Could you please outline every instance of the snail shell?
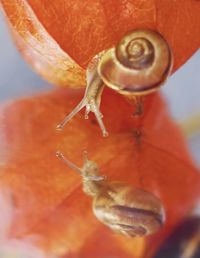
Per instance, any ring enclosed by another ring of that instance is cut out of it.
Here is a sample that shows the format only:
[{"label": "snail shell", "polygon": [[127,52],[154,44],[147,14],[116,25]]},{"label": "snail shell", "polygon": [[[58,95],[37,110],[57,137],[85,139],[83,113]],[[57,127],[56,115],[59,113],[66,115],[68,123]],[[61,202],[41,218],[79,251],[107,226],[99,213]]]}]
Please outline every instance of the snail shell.
[{"label": "snail shell", "polygon": [[107,50],[100,60],[98,67],[98,73],[106,85],[123,94],[130,94],[139,95],[146,94],[157,89],[165,81],[171,70],[172,64],[172,54],[169,46],[165,39],[158,32],[148,29],[139,29],[141,30],[136,30],[123,37],[116,47]]},{"label": "snail shell", "polygon": [[64,157],[62,153],[58,152],[55,154],[60,158],[71,168],[77,171],[83,178],[83,190],[85,193],[93,198],[93,211],[98,220],[113,230],[119,233],[133,237],[138,236],[142,236],[151,234],[158,230],[163,224],[165,220],[165,216],[164,209],[160,200],[151,193],[121,182],[109,181],[106,180],[105,176],[102,176],[98,173],[100,172],[99,167],[94,161],[88,160],[86,152],[84,155],[84,160],[85,160],[83,168],[79,168],[68,159]]},{"label": "snail shell", "polygon": [[113,230],[119,233],[133,237],[138,236],[142,236],[151,234],[160,229],[163,224],[165,220],[165,216],[163,207],[160,200],[152,194],[141,189],[136,188],[120,182],[110,182],[102,188],[93,200],[93,211],[96,217],[103,223],[109,227]]}]

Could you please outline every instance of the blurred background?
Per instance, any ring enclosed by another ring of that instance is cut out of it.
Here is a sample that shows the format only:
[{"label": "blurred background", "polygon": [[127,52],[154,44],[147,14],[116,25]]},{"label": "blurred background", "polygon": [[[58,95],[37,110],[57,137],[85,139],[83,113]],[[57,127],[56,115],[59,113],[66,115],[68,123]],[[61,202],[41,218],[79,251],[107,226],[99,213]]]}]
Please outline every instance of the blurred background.
[{"label": "blurred background", "polygon": [[[171,77],[165,86],[162,91],[169,104],[169,107],[173,116],[177,122],[182,127],[183,131],[186,136],[191,153],[194,159],[200,168],[200,51],[199,49],[188,62]],[[49,84],[41,79],[38,75],[34,73],[21,57],[13,44],[4,22],[3,16],[0,12],[0,51],[1,55],[0,64],[0,101],[1,103],[6,101],[47,91],[54,88],[55,86]]]}]

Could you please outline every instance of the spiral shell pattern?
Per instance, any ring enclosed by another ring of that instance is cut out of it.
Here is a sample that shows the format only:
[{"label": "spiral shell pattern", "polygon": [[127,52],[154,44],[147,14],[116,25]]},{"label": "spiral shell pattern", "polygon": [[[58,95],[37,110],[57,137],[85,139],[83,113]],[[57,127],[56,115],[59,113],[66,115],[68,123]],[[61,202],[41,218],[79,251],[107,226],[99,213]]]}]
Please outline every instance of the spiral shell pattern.
[{"label": "spiral shell pattern", "polygon": [[100,60],[98,67],[98,73],[106,85],[123,94],[128,94],[143,95],[155,90],[163,84],[171,71],[173,60],[170,48],[166,40],[158,32],[148,29],[143,29],[139,30],[136,30],[123,37],[116,47],[107,50]]}]

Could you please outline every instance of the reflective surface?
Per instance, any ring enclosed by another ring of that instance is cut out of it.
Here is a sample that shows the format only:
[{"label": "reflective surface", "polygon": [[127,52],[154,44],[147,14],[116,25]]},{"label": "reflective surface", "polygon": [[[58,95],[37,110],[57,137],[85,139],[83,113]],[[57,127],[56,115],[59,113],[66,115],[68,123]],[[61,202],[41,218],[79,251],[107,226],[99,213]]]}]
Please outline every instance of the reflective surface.
[{"label": "reflective surface", "polygon": [[[23,96],[28,96],[54,89],[54,86],[49,84],[38,77],[38,75],[34,73],[21,57],[12,42],[8,31],[5,25],[2,13],[0,13],[0,51],[1,55],[0,66],[0,101],[2,102]],[[199,98],[200,94],[200,75],[199,71],[200,63],[200,49],[190,60],[173,75],[171,77],[165,86],[162,90],[169,104],[170,109],[177,122],[182,125],[186,123],[187,128],[188,119],[193,118],[200,121],[200,102]],[[198,121],[194,122],[198,128],[194,134],[187,131],[187,136],[192,153],[194,158],[200,166],[200,126]]]},{"label": "reflective surface", "polygon": [[[110,239],[115,248],[119,248],[114,255],[108,252],[111,257],[115,258],[124,257],[124,249],[128,250],[126,258],[132,257],[132,249],[137,250],[139,256],[143,251],[145,245],[142,239],[134,241],[134,245],[126,239],[126,248],[120,246],[125,241],[108,233],[104,228],[98,227],[91,213],[91,205],[81,191],[79,179],[68,171],[66,176],[65,169],[57,160],[52,158],[57,147],[61,147],[78,162],[83,148],[89,146],[89,150],[101,164],[106,173],[123,178],[128,174],[128,179],[134,183],[148,186],[150,190],[155,188],[163,197],[170,212],[178,220],[177,214],[182,214],[182,209],[187,210],[184,205],[178,206],[182,197],[190,199],[197,187],[193,189],[193,185],[196,181],[196,170],[187,156],[189,165],[182,164],[173,157],[172,153],[181,159],[186,156],[176,144],[182,138],[172,133],[173,139],[170,143],[171,131],[166,130],[167,140],[163,140],[162,133],[166,134],[163,126],[160,134],[149,135],[149,141],[165,147],[167,151],[163,152],[150,146],[144,154],[148,161],[145,165],[135,157],[134,163],[129,163],[137,149],[133,152],[130,146],[130,134],[126,135],[125,145],[120,141],[120,137],[117,133],[124,130],[123,119],[119,121],[111,120],[109,125],[115,125],[111,130],[111,137],[107,141],[107,149],[102,142],[101,135],[97,132],[95,123],[91,120],[92,127],[79,116],[66,130],[62,135],[54,135],[56,122],[76,103],[76,96],[81,97],[82,92],[64,93],[60,92],[55,95],[28,100],[20,101],[17,106],[13,105],[3,111],[1,118],[3,122],[6,117],[6,122],[1,124],[2,133],[1,142],[1,156],[3,161],[1,168],[8,166],[2,175],[5,185],[9,185],[13,191],[13,195],[5,191],[1,193],[0,199],[2,210],[0,219],[5,222],[1,229],[1,250],[10,256],[10,247],[14,246],[14,251],[19,250],[19,257],[27,258],[27,241],[30,245],[29,249],[35,254],[34,258],[52,257],[39,248],[39,244],[56,249],[56,253],[63,254],[63,248],[67,248],[69,254],[63,258],[74,257],[101,258],[105,256],[102,245],[101,251],[103,255],[99,253],[95,256],[88,257],[87,250],[94,254],[96,250],[95,242],[101,243],[102,239],[109,251]],[[29,69],[14,47],[2,22],[1,23],[0,36],[1,40],[0,45],[1,56],[0,67],[0,92],[1,102],[10,101],[23,96],[30,96],[53,89],[54,87],[43,81]],[[174,117],[184,128],[188,127],[188,119],[194,116],[198,120],[200,109],[199,97],[200,93],[200,79],[198,70],[200,59],[200,51],[192,59],[170,78],[169,83],[162,89]],[[186,129],[187,136],[194,158],[200,162],[200,137],[198,131]],[[163,102],[157,99],[150,115],[151,121],[163,121],[168,125],[172,123],[165,119],[165,108]],[[22,238],[18,241],[8,243],[7,238],[12,226],[12,235],[17,235]],[[137,175],[128,171],[135,171],[135,163],[144,165]],[[158,170],[153,179],[149,177],[151,171],[150,166],[155,166]],[[179,169],[176,178],[178,183],[181,179],[180,190],[175,181],[174,174],[177,165]],[[129,109],[116,94],[112,97],[118,100],[125,109]],[[73,255],[74,249],[81,249],[82,256]],[[122,155],[116,156],[128,148],[128,156]],[[165,160],[169,161],[169,172],[163,164]],[[33,235],[27,234],[27,224],[29,229],[33,229]],[[156,117],[157,106],[163,113]],[[105,96],[104,102],[109,106],[109,99]],[[105,111],[105,106],[103,111],[108,113],[108,117],[112,117],[109,110]],[[66,234],[70,239],[71,246],[66,240]],[[45,237],[44,243],[38,237]],[[118,162],[127,166],[119,166]],[[34,226],[40,221],[39,227]],[[93,234],[97,228],[98,234]],[[32,247],[32,242],[38,244]],[[111,145],[113,140],[116,146]],[[131,128],[131,123],[126,127]],[[95,137],[91,141],[91,135]],[[15,206],[20,207],[17,211]],[[77,148],[81,148],[78,153]],[[70,221],[66,219],[70,217]]]}]

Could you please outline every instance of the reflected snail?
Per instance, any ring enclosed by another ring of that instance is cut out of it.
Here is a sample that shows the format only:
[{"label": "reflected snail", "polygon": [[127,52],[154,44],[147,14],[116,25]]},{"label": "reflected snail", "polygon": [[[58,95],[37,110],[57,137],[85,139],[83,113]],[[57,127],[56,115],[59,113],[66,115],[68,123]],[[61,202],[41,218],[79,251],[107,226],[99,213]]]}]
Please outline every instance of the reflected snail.
[{"label": "reflected snail", "polygon": [[79,168],[65,157],[61,152],[57,152],[56,156],[60,158],[71,168],[77,171],[83,177],[83,190],[85,193],[93,198],[93,212],[97,219],[114,231],[121,234],[132,237],[139,236],[145,236],[153,233],[160,229],[165,221],[165,216],[164,209],[161,202],[154,194],[124,183],[116,181],[108,181],[105,176],[99,175],[100,170],[97,164],[93,161],[87,159],[87,154],[85,153],[84,165],[83,168]]},{"label": "reflected snail", "polygon": [[124,36],[116,46],[110,49],[103,51],[94,57],[88,66],[86,73],[87,85],[84,97],[74,110],[67,116],[65,118],[62,123],[57,126],[57,129],[62,129],[66,123],[84,107],[86,107],[85,117],[87,120],[89,112],[94,112],[94,113],[104,136],[108,135],[107,131],[102,120],[103,115],[101,113],[99,108],[103,89],[105,85],[120,93],[129,97],[146,95],[158,89],[165,81],[170,74],[173,62],[172,53],[166,40],[158,32],[148,29],[138,29]]}]

